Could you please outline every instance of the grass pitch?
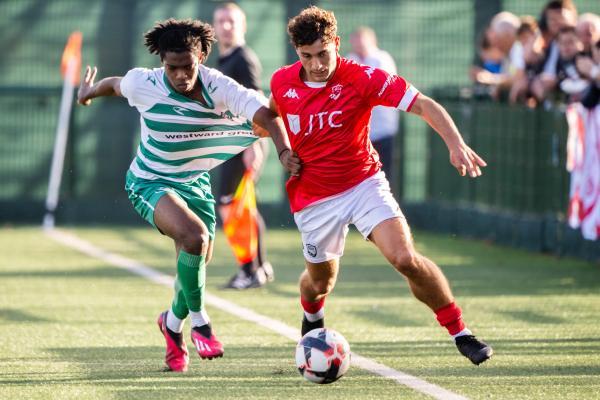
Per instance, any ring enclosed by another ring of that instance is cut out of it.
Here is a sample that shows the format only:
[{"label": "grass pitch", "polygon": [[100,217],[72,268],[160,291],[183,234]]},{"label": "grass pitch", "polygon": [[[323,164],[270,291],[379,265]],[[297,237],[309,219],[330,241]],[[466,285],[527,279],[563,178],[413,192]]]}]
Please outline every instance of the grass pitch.
[{"label": "grass pitch", "polygon": [[[2,228],[0,238],[0,399],[356,399],[420,399],[428,396],[352,366],[345,378],[331,385],[314,385],[303,380],[294,368],[294,342],[271,331],[213,308],[208,309],[217,333],[227,347],[224,359],[205,361],[193,356],[188,374],[161,373],[164,348],[154,318],[170,304],[171,290],[55,243],[38,228]],[[404,280],[388,266],[373,246],[352,232],[348,239],[338,284],[327,302],[327,325],[341,331],[357,353],[472,399],[600,399],[600,265],[528,253],[472,241],[419,233],[415,235],[419,249],[443,267],[471,329],[494,347],[496,353],[492,360],[477,368],[461,357],[426,307],[412,297]],[[213,261],[208,268],[208,289],[211,293],[293,326],[299,326],[301,314],[296,283],[303,266],[298,232],[270,230],[267,240],[269,258],[276,269],[276,281],[263,289],[239,292],[218,289],[235,272],[234,259],[219,232]],[[104,249],[129,257],[167,274],[174,275],[174,252],[172,243],[149,228],[114,228],[75,228],[70,231]]]}]

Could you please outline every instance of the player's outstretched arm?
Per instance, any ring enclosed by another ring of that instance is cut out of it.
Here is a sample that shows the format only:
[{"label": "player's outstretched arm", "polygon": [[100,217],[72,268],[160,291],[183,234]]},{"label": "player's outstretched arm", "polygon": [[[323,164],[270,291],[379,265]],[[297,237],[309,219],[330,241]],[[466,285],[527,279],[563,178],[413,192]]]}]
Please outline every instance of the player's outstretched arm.
[{"label": "player's outstretched arm", "polygon": [[277,113],[268,108],[263,106],[254,114],[253,123],[266,130],[273,141],[275,145],[279,159],[281,163],[291,175],[298,176],[301,168],[301,164],[300,160],[296,154],[292,152],[290,143],[285,130],[285,127],[282,120]]},{"label": "player's outstretched arm", "polygon": [[432,99],[420,93],[409,112],[418,115],[430,125],[442,138],[446,144],[449,151],[450,158],[450,162],[458,171],[461,176],[467,175],[474,178],[482,175],[481,168],[487,166],[487,163],[468,146],[464,141],[451,117],[443,107]]},{"label": "player's outstretched arm", "polygon": [[97,67],[92,68],[87,66],[84,76],[78,91],[78,103],[85,106],[90,105],[93,98],[105,96],[122,96],[120,89],[120,84],[122,77],[111,77],[105,78],[94,84],[94,80],[97,73]]}]

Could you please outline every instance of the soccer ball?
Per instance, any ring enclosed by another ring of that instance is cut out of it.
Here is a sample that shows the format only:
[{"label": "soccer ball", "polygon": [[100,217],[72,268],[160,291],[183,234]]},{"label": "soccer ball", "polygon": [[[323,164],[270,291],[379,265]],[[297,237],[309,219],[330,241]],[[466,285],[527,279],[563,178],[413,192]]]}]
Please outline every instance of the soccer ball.
[{"label": "soccer ball", "polygon": [[326,328],[320,328],[309,331],[299,342],[296,348],[296,365],[301,375],[306,379],[314,383],[325,384],[331,383],[342,377],[347,371],[350,365],[350,359],[351,357],[349,344],[343,336],[335,330]]}]

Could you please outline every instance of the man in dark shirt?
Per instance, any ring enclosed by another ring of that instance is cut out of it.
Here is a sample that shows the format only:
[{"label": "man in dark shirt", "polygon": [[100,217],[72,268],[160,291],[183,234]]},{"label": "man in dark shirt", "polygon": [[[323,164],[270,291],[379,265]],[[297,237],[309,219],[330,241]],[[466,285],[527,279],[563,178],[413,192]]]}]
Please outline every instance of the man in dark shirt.
[{"label": "man in dark shirt", "polygon": [[[261,66],[257,56],[245,43],[246,23],[246,17],[242,9],[236,3],[225,3],[218,6],[214,11],[213,20],[219,53],[217,69],[242,85],[251,89],[260,90],[260,82]],[[259,140],[255,144],[236,156],[229,160],[220,167],[220,182],[217,195],[218,208],[222,221],[228,211],[227,207],[231,200],[245,172],[251,170],[256,181],[266,158],[268,148],[265,140]],[[265,259],[264,240],[265,225],[261,216],[257,212],[258,240],[258,251],[254,259],[240,266],[240,270],[232,277],[225,287],[235,289],[244,289],[263,286],[268,282],[273,280],[273,270],[270,263]]]}]

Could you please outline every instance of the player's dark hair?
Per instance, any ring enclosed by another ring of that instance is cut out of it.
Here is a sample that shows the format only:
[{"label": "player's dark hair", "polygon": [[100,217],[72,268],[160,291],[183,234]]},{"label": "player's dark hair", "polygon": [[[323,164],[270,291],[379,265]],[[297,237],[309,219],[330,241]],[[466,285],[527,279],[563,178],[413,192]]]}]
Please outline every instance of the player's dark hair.
[{"label": "player's dark hair", "polygon": [[214,31],[211,25],[198,20],[186,19],[182,20],[170,19],[157,22],[152,29],[145,33],[145,45],[151,54],[155,54],[159,55],[162,61],[166,52],[191,52],[197,54],[203,53],[205,59],[210,53],[212,45],[215,41]]},{"label": "player's dark hair", "polygon": [[324,10],[315,6],[304,9],[300,14],[290,19],[287,28],[291,43],[296,47],[310,45],[320,38],[323,43],[329,43],[333,41],[337,35],[337,22],[333,12]]}]

